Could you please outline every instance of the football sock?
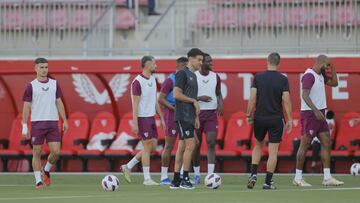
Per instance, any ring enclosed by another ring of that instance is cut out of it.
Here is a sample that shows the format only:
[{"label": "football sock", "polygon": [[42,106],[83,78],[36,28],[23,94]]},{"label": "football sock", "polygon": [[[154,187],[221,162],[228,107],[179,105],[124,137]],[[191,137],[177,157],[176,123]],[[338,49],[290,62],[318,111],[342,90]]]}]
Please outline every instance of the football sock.
[{"label": "football sock", "polygon": [[267,172],[266,175],[265,183],[268,185],[271,185],[271,181],[273,176],[273,173],[269,172]]},{"label": "football sock", "polygon": [[39,171],[34,171],[35,181],[36,185],[37,184],[40,182],[42,182],[41,176],[41,172]]},{"label": "football sock", "polygon": [[44,171],[49,172],[50,172],[51,169],[53,165],[48,162],[47,162],[44,168]]},{"label": "football sock", "polygon": [[296,169],[295,180],[301,180],[302,178],[302,170]]},{"label": "football sock", "polygon": [[256,175],[257,175],[257,173],[258,165],[256,164],[252,164],[251,167],[251,176]]},{"label": "football sock", "polygon": [[330,168],[325,168],[323,169],[324,175],[324,180],[327,180],[332,178],[330,171]]},{"label": "football sock", "polygon": [[194,171],[194,175],[196,176],[200,176],[200,166],[196,166],[198,167],[193,167]]},{"label": "football sock", "polygon": [[208,164],[208,174],[210,174],[214,173],[215,165],[216,164]]},{"label": "football sock", "polygon": [[143,167],[143,170],[144,180],[150,180],[151,179],[150,174],[150,167]]},{"label": "football sock", "polygon": [[140,161],[135,158],[137,157],[134,157],[128,162],[127,167],[130,171],[134,166],[140,162]]},{"label": "football sock", "polygon": [[168,177],[168,167],[161,167],[161,180],[167,179]]}]

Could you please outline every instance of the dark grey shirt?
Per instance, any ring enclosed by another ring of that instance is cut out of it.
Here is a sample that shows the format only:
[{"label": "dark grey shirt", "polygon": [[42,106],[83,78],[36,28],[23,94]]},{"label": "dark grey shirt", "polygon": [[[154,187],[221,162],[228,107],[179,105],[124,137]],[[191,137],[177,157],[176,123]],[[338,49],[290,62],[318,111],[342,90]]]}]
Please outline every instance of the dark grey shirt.
[{"label": "dark grey shirt", "polygon": [[[197,98],[198,90],[197,79],[195,74],[187,68],[184,68],[186,69],[177,72],[175,76],[175,87],[182,89],[184,95],[191,98],[195,99]],[[176,99],[175,106],[175,121],[179,121],[186,122],[190,123],[194,125],[195,121],[196,114],[195,113],[195,108],[193,104],[191,103],[187,103],[177,100]]]}]

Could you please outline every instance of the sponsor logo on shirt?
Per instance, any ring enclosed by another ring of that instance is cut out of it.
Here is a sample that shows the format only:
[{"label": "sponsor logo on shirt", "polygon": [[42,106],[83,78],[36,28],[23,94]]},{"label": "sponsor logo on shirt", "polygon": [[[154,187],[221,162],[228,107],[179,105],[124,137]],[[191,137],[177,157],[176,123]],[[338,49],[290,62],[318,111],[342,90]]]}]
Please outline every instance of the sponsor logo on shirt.
[{"label": "sponsor logo on shirt", "polygon": [[43,86],[42,89],[44,91],[48,91],[49,89],[49,87],[44,88]]},{"label": "sponsor logo on shirt", "polygon": [[202,80],[202,82],[206,84],[207,82],[208,84],[209,80]]},{"label": "sponsor logo on shirt", "polygon": [[152,81],[151,83],[148,83],[149,88],[150,87],[154,86],[153,85]]},{"label": "sponsor logo on shirt", "polygon": [[193,78],[193,77],[189,77],[189,78],[192,82]]}]

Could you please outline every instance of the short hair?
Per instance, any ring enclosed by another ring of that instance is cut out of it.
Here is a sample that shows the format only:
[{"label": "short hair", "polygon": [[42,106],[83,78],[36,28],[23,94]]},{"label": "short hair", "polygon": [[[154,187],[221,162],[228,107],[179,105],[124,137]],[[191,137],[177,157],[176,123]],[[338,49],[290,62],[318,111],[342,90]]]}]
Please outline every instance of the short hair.
[{"label": "short hair", "polygon": [[273,65],[277,65],[275,66],[279,65],[280,61],[280,55],[278,53],[274,52],[272,53],[268,56],[268,60],[269,64]]},{"label": "short hair", "polygon": [[195,57],[199,55],[203,56],[204,53],[198,48],[192,48],[187,54],[188,57]]},{"label": "short hair", "polygon": [[44,63],[48,63],[48,60],[44,58],[36,58],[34,62],[36,64]]},{"label": "short hair", "polygon": [[203,61],[205,61],[205,57],[211,57],[210,54],[206,53],[203,53]]},{"label": "short hair", "polygon": [[147,56],[143,56],[141,60],[141,67],[144,68],[146,63],[149,61],[153,61],[154,59],[154,57],[149,55]]},{"label": "short hair", "polygon": [[334,119],[335,114],[334,111],[330,110],[328,111],[327,111],[326,115],[326,119]]},{"label": "short hair", "polygon": [[188,62],[188,58],[186,57],[179,57],[176,61],[176,63],[187,63]]}]

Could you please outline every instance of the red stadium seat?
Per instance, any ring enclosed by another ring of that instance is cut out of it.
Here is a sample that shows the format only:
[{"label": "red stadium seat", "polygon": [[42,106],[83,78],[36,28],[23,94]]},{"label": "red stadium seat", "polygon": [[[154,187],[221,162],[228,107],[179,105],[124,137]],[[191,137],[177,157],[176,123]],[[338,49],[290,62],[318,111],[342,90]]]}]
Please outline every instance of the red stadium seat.
[{"label": "red stadium seat", "polygon": [[336,25],[355,25],[356,23],[356,10],[354,7],[346,6],[338,6],[337,8],[336,6],[335,21]]},{"label": "red stadium seat", "polygon": [[306,9],[305,7],[290,7],[292,8],[288,8],[288,17],[286,21],[286,25],[291,26],[301,26],[301,27],[305,26],[307,22],[307,18]]},{"label": "red stadium seat", "polygon": [[216,18],[214,12],[212,8],[201,8],[203,9],[199,9],[196,14],[196,20],[194,21],[192,25],[195,27],[206,28],[210,28],[214,27]]},{"label": "red stadium seat", "polygon": [[21,10],[17,9],[13,9],[15,10],[5,10],[2,12],[2,16],[3,28],[8,30],[19,29],[23,28],[24,21],[23,16]]},{"label": "red stadium seat", "polygon": [[66,10],[62,9],[57,9],[55,10],[51,12],[50,11],[49,26],[52,29],[63,29],[68,28],[69,19],[68,18],[68,14]]},{"label": "red stadium seat", "polygon": [[301,138],[301,128],[300,115],[297,111],[296,113],[293,113],[293,121],[292,126],[292,130],[289,135],[284,131],[282,139],[282,141],[280,144],[278,154],[281,157],[290,157],[295,155],[294,152],[294,140],[300,140]]},{"label": "red stadium seat", "polygon": [[128,9],[121,8],[116,10],[115,23],[115,28],[118,29],[127,29],[131,28],[135,26],[135,17],[133,13]]},{"label": "red stadium seat", "polygon": [[238,22],[238,14],[237,9],[233,8],[224,8],[219,10],[218,17],[217,26],[220,27],[230,28],[234,28],[238,27],[239,23]]},{"label": "red stadium seat", "polygon": [[356,118],[360,118],[360,114],[355,112],[350,112],[346,114],[345,114],[341,120],[336,138],[335,145],[335,149],[331,151],[332,155],[332,156],[341,157],[348,157],[353,155],[354,151],[358,149],[358,146],[353,146],[352,143],[353,141],[360,140],[360,126],[359,124],[354,126],[352,125],[351,120]]},{"label": "red stadium seat", "polygon": [[244,8],[242,11],[241,25],[244,27],[251,27],[255,26],[260,25],[261,21],[261,12],[260,8],[256,7],[250,7],[248,8]]},{"label": "red stadium seat", "polygon": [[67,131],[63,136],[62,141],[61,152],[61,156],[71,156],[76,154],[76,150],[79,150],[84,149],[86,142],[87,144],[88,137],[89,127],[89,122],[87,117],[85,113],[79,112],[75,112],[70,115],[68,119],[68,123],[69,127]]},{"label": "red stadium seat", "polygon": [[[112,113],[106,112],[102,112],[98,114],[97,114],[92,123],[89,138],[89,143],[93,137],[99,133],[105,133],[109,134],[114,132],[116,128],[116,122],[114,117]],[[103,152],[99,150],[78,149],[77,152],[78,157],[80,157],[83,161],[83,170],[87,172],[87,166],[86,164],[88,159],[95,159],[100,158],[103,154]]]},{"label": "red stadium seat", "polygon": [[44,9],[40,9],[36,10],[29,10],[25,16],[24,21],[24,27],[26,28],[35,29],[44,28],[47,26],[46,23],[46,10]]},{"label": "red stadium seat", "polygon": [[329,6],[318,6],[314,7],[311,7],[311,17],[309,21],[310,25],[321,25],[319,26],[329,25],[327,26],[331,25],[331,14],[330,12],[331,10]]},{"label": "red stadium seat", "polygon": [[273,26],[279,27],[284,25],[285,23],[285,19],[284,12],[283,8],[279,7],[270,7],[266,9],[265,16],[263,24],[266,26],[270,27]]},{"label": "red stadium seat", "polygon": [[80,29],[88,29],[90,25],[91,21],[91,15],[90,10],[86,9],[77,9],[72,13],[72,17],[70,22],[70,26],[71,28]]},{"label": "red stadium seat", "polygon": [[[126,2],[129,0],[116,0],[116,4],[120,6],[126,6]],[[142,6],[147,6],[148,4],[148,0],[139,0],[139,5]]]},{"label": "red stadium seat", "polygon": [[[246,150],[246,143],[249,143],[251,134],[252,132],[252,126],[248,125],[246,121],[246,117],[245,113],[241,112],[237,112],[232,115],[228,121],[226,133],[224,139],[224,147],[223,149],[216,152],[219,157],[232,157],[239,156],[243,150]],[[239,147],[238,141],[242,142],[242,143]]]}]

